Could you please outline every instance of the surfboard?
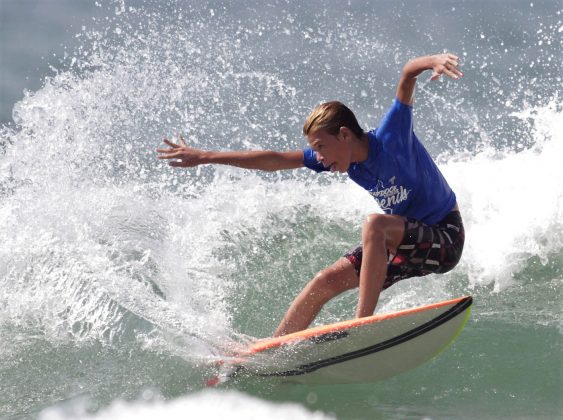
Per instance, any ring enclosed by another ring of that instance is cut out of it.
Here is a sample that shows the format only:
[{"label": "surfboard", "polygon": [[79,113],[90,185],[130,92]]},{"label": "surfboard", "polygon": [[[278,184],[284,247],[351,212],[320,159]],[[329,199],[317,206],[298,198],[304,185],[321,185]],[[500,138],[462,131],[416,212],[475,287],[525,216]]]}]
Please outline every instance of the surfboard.
[{"label": "surfboard", "polygon": [[364,383],[375,382],[409,370],[436,356],[449,346],[461,331],[469,318],[472,302],[471,295],[396,312],[375,315],[312,328],[280,337],[260,340],[228,362],[224,362],[225,376],[245,375],[281,378],[286,381],[307,384]]}]

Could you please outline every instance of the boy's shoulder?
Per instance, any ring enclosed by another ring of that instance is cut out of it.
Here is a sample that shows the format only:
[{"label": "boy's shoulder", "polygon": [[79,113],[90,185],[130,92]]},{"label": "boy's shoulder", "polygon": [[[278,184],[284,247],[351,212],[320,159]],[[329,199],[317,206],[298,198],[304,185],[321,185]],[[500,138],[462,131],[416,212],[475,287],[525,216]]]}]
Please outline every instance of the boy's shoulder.
[{"label": "boy's shoulder", "polygon": [[412,105],[401,103],[398,98],[395,98],[391,106],[387,112],[383,117],[379,125],[375,131],[375,134],[378,139],[383,142],[391,140],[398,135],[402,137],[408,137],[412,131]]}]

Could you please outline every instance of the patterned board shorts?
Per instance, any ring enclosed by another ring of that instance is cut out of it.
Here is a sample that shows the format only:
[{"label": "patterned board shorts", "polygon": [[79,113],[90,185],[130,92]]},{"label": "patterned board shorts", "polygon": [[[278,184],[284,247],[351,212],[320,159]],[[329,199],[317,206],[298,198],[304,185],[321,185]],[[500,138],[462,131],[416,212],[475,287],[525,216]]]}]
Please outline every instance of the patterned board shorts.
[{"label": "patterned board shorts", "polygon": [[[396,255],[391,255],[388,263],[387,274],[383,287],[384,290],[398,281],[412,277],[424,276],[433,273],[445,273],[454,268],[460,260],[463,248],[465,236],[461,215],[459,211],[452,211],[439,223],[430,226],[415,219],[405,218],[405,234],[403,240],[399,246]],[[353,264],[357,274],[360,275],[363,249],[361,244],[356,248],[343,256]]]}]

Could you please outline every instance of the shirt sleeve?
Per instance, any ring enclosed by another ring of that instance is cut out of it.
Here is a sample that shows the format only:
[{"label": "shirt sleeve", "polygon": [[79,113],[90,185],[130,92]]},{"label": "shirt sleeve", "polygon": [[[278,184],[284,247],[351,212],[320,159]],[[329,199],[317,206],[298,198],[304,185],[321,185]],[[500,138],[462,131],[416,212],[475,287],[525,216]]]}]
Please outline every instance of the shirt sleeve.
[{"label": "shirt sleeve", "polygon": [[407,146],[412,144],[413,125],[412,116],[412,106],[401,103],[396,97],[389,110],[382,120],[376,131],[376,136],[382,143],[386,147],[391,149],[395,146]]},{"label": "shirt sleeve", "polygon": [[321,172],[329,170],[323,166],[321,162],[317,160],[316,152],[310,148],[304,148],[304,156],[303,160],[304,166],[308,168],[313,170],[318,173]]}]

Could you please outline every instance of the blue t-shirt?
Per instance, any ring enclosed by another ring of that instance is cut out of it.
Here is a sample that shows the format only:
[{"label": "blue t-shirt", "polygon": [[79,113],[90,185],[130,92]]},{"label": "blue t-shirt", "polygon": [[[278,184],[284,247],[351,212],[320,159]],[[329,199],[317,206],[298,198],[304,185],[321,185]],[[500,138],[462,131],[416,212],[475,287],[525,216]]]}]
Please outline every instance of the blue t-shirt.
[{"label": "blue t-shirt", "polygon": [[[368,133],[369,151],[367,160],[351,164],[348,170],[349,177],[369,192],[374,198],[385,213],[414,218],[427,224],[432,225],[440,221],[449,213],[456,203],[456,198],[454,193],[429,154],[413,132],[412,115],[412,107],[404,104],[395,99],[390,109],[377,129]],[[307,147],[304,151],[304,166],[319,172],[328,170],[316,159],[316,152]]]}]

